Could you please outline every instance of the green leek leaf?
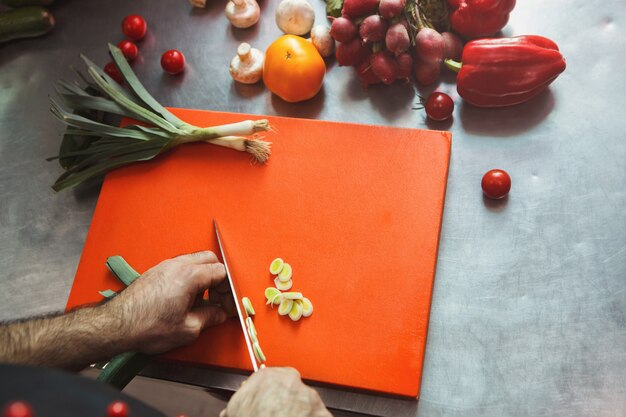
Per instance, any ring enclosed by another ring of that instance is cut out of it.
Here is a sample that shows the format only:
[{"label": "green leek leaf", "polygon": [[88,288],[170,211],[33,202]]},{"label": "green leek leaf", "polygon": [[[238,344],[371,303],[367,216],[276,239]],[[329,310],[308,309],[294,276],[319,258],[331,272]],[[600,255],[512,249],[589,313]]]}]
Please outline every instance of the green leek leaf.
[{"label": "green leek leaf", "polygon": [[103,297],[108,298],[112,298],[118,294],[118,293],[112,290],[108,289],[104,291],[99,291],[99,292]]}]

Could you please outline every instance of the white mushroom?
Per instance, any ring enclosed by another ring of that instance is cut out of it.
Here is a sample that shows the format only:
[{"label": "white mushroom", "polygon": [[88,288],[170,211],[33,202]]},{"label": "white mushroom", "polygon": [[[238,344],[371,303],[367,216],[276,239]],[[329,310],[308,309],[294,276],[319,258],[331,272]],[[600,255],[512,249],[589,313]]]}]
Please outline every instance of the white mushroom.
[{"label": "white mushroom", "polygon": [[276,11],[276,22],[279,28],[284,32],[288,34],[299,35],[303,35],[309,32],[313,26],[315,18],[315,13],[313,7],[305,0],[282,0],[279,4]]},{"label": "white mushroom", "polygon": [[334,52],[335,48],[335,41],[329,33],[330,29],[329,27],[322,25],[316,25],[311,31],[311,41],[318,51],[322,57],[327,57],[331,56]]},{"label": "white mushroom", "polygon": [[253,84],[259,81],[262,77],[263,72],[264,56],[263,52],[253,48],[248,43],[243,43],[238,46],[237,55],[232,60],[230,66],[230,73],[232,78],[236,81],[246,84]]},{"label": "white mushroom", "polygon": [[226,4],[225,12],[226,16],[233,26],[240,28],[249,28],[258,22],[260,15],[260,9],[258,3],[254,0],[231,0]]}]

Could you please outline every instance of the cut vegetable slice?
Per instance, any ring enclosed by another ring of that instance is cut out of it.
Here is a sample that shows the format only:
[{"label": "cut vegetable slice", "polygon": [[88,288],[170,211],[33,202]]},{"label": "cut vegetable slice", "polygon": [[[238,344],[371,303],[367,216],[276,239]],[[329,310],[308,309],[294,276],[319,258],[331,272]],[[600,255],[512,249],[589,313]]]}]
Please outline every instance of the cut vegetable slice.
[{"label": "cut vegetable slice", "polygon": [[280,278],[276,278],[274,281],[275,285],[278,290],[284,291],[288,291],[292,286],[292,280],[288,280],[287,282],[283,282],[278,279]]},{"label": "cut vegetable slice", "polygon": [[256,329],[252,321],[247,325],[247,330],[250,338],[252,342],[258,342],[257,333]]},{"label": "cut vegetable slice", "polygon": [[285,315],[289,314],[292,309],[294,302],[293,300],[289,299],[283,299],[280,304],[278,310],[279,315]]},{"label": "cut vegetable slice", "polygon": [[248,316],[252,316],[255,315],[255,311],[249,298],[247,297],[243,297],[242,299],[242,303]]},{"label": "cut vegetable slice", "polygon": [[286,292],[282,294],[283,298],[293,300],[298,300],[303,299],[303,296],[301,292]]},{"label": "cut vegetable slice", "polygon": [[254,342],[256,343],[253,343],[253,348],[256,359],[261,363],[265,362],[266,360],[266,358],[258,342]]},{"label": "cut vegetable slice", "polygon": [[251,318],[249,317],[248,316],[245,320],[246,326],[249,327],[252,325],[253,327],[253,323]]},{"label": "cut vegetable slice", "polygon": [[308,298],[302,298],[301,303],[302,303],[303,311],[302,313],[303,317],[308,317],[312,315],[313,311],[313,306],[311,302]]},{"label": "cut vegetable slice", "polygon": [[281,298],[281,291],[274,287],[267,287],[265,291],[265,296],[267,299],[266,305],[267,304],[279,305]]},{"label": "cut vegetable slice", "polygon": [[275,258],[272,262],[269,269],[270,273],[274,275],[278,275],[282,270],[284,265],[285,265],[284,261],[280,258]]},{"label": "cut vegetable slice", "polygon": [[289,317],[294,321],[298,321],[302,316],[303,312],[303,308],[302,304],[300,300],[293,301],[293,305],[290,312],[289,313]]},{"label": "cut vegetable slice", "polygon": [[283,267],[278,275],[278,279],[282,282],[286,282],[290,280],[292,276],[292,268],[289,263],[284,263]]}]

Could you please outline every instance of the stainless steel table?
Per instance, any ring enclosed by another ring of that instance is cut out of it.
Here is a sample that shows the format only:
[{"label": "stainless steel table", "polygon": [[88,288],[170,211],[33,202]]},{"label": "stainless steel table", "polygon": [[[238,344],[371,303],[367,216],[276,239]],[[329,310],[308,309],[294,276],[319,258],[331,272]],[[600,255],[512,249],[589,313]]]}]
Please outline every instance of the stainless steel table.
[{"label": "stainless steel table", "polygon": [[[421,395],[417,410],[418,416],[626,416],[626,159],[625,110],[626,84],[622,68],[626,54],[626,3],[619,0],[596,1],[574,0],[519,0],[504,34],[542,34],[558,42],[569,66],[546,93],[531,102],[509,109],[483,110],[462,104],[458,99],[452,123],[429,123],[421,112],[410,110],[416,100],[414,88],[400,84],[363,91],[350,70],[330,64],[323,91],[309,102],[289,106],[262,87],[232,84],[226,68],[239,42],[246,41],[263,50],[278,34],[272,14],[277,1],[262,1],[263,20],[255,28],[245,31],[230,28],[222,14],[225,1],[210,1],[207,10],[193,10],[185,1],[65,1],[53,6],[58,26],[45,38],[0,44],[0,321],[63,309],[97,198],[99,183],[56,195],[49,187],[61,168],[43,159],[56,153],[63,128],[48,114],[47,95],[52,92],[52,80],[72,77],[68,65],[77,64],[80,51],[103,64],[107,61],[105,43],[121,41],[120,22],[124,15],[137,11],[147,17],[150,32],[140,47],[140,58],[133,66],[150,91],[166,105],[422,128],[447,129],[453,131],[453,148]],[[514,183],[509,199],[496,203],[483,199],[480,188],[481,174],[497,166],[510,172]],[[163,75],[158,62],[161,52],[174,47],[185,52],[189,64],[183,77]],[[453,79],[447,78],[438,88],[455,94]],[[318,11],[318,22],[324,22],[323,2],[311,0]]]}]

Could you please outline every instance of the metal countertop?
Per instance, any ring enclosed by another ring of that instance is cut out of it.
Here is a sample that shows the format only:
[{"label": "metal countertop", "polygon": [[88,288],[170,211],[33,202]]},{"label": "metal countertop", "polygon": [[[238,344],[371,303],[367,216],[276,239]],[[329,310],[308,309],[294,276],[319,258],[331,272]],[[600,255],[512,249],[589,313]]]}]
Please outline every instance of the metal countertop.
[{"label": "metal countertop", "polygon": [[[60,0],[52,8],[58,24],[48,37],[0,44],[0,321],[63,309],[99,193],[99,182],[57,195],[49,187],[62,169],[44,158],[57,152],[63,127],[49,114],[47,97],[56,78],[72,78],[68,65],[78,65],[81,51],[100,64],[107,62],[106,43],[122,41],[120,22],[127,13],[142,13],[149,23],[149,33],[140,46],[140,57],[133,67],[147,87],[164,105],[406,127],[450,130],[453,134],[452,154],[418,415],[425,416],[626,416],[626,127],[624,104],[626,81],[621,67],[626,56],[626,2],[618,0],[598,1],[578,0],[518,1],[504,34],[540,34],[557,41],[569,65],[548,91],[525,105],[502,109],[479,109],[460,103],[450,76],[438,87],[458,100],[452,123],[428,123],[422,112],[410,110],[415,101],[415,89],[409,85],[378,86],[364,92],[351,70],[330,63],[323,91],[311,101],[292,106],[271,95],[262,85],[244,86],[232,83],[226,68],[241,40],[263,50],[279,33],[272,16],[277,0],[263,0],[261,22],[251,30],[232,29],[222,14],[225,1],[210,1],[207,10],[193,10],[185,1]],[[483,199],[479,185],[483,173],[495,166],[509,171],[513,184],[509,198],[499,203]],[[183,50],[189,63],[183,76],[164,75],[158,63],[161,52],[171,48]],[[317,23],[325,22],[322,1],[310,0],[318,12]]]}]

